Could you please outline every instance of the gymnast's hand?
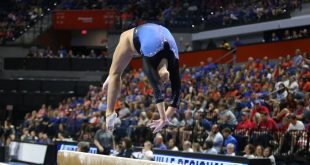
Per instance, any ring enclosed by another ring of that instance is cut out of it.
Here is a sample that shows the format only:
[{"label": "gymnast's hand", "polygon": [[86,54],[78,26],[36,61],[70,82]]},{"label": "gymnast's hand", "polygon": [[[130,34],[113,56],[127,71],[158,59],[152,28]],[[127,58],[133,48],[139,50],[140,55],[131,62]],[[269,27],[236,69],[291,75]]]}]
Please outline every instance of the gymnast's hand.
[{"label": "gymnast's hand", "polygon": [[103,84],[102,87],[102,91],[104,94],[107,93],[109,81],[109,75],[106,80]]},{"label": "gymnast's hand", "polygon": [[167,119],[165,120],[161,119],[157,119],[159,120],[155,120],[147,125],[149,127],[152,129],[154,128],[153,132],[154,134],[162,130],[165,126],[172,125],[174,125]]}]

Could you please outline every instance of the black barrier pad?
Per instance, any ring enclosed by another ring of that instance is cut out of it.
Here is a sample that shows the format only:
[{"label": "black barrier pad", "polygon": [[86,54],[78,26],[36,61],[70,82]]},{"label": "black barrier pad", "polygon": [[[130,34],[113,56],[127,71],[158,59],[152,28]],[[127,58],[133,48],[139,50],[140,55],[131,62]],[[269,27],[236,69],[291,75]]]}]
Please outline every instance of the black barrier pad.
[{"label": "black barrier pad", "polygon": [[7,91],[18,90],[18,82],[17,80],[1,79],[0,82],[0,90]]},{"label": "black barrier pad", "polygon": [[47,70],[60,70],[67,71],[71,70],[71,59],[67,58],[65,59],[48,59],[47,68]]},{"label": "black barrier pad", "polygon": [[39,108],[42,104],[46,104],[47,100],[47,97],[45,93],[25,93],[24,96],[24,106],[31,108],[34,108],[39,109]]},{"label": "black barrier pad", "polygon": [[104,59],[72,59],[72,70],[77,71],[103,71],[105,66],[107,65]]},{"label": "black barrier pad", "polygon": [[106,60],[106,64],[104,69],[107,71],[109,71],[110,68],[112,63],[112,59],[111,58],[107,58]]},{"label": "black barrier pad", "polygon": [[26,58],[25,61],[25,69],[28,70],[47,70],[47,63],[48,59],[44,58]]},{"label": "black barrier pad", "polygon": [[0,146],[0,162],[5,162],[5,147]]},{"label": "black barrier pad", "polygon": [[13,101],[12,101],[12,105],[19,106],[21,106],[23,103],[23,94],[21,93],[10,93],[9,95],[8,93],[8,98],[12,99],[10,100],[15,100]]},{"label": "black barrier pad", "polygon": [[42,84],[42,90],[45,91],[49,91],[53,93],[66,92],[71,91],[75,91],[76,89],[76,82],[74,81],[64,81],[56,80],[52,80],[50,81],[43,81]]},{"label": "black barrier pad", "polygon": [[62,102],[64,98],[63,97],[61,94],[56,94],[50,93],[52,94],[48,94],[47,98],[47,102],[49,106],[50,105],[54,107],[58,106],[60,102],[61,103]]},{"label": "black barrier pad", "polygon": [[83,81],[79,82],[77,82],[77,87],[76,94],[79,96],[85,96],[89,90],[89,86],[91,85],[95,86],[100,87],[101,83],[101,82],[85,81],[81,82]]},{"label": "black barrier pad", "polygon": [[24,58],[5,58],[4,61],[4,69],[9,70],[20,70],[24,69]]},{"label": "black barrier pad", "polygon": [[3,106],[9,105],[13,105],[18,106],[23,104],[23,95],[24,94],[20,93],[4,92],[3,94],[1,91],[0,96],[0,105],[5,105]]},{"label": "black barrier pad", "polygon": [[75,58],[72,59],[68,58],[60,59],[54,58],[56,59],[40,58],[5,58],[4,67],[5,69],[18,70],[26,69],[27,70],[50,70],[79,71],[108,71],[111,65],[112,61],[112,59],[103,59],[105,58],[99,59],[93,58],[89,59]]},{"label": "black barrier pad", "polygon": [[41,91],[41,81],[39,80],[18,80],[19,88],[20,91],[26,91],[30,92]]}]

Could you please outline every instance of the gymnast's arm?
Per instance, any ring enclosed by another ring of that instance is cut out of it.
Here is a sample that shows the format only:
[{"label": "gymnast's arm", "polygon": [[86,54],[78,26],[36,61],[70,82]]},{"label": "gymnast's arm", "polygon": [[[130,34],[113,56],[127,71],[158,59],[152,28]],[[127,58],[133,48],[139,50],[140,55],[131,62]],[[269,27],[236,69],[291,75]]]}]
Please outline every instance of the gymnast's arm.
[{"label": "gymnast's arm", "polygon": [[103,92],[106,92],[108,88],[109,80],[109,76],[108,76],[103,84],[102,89]]}]

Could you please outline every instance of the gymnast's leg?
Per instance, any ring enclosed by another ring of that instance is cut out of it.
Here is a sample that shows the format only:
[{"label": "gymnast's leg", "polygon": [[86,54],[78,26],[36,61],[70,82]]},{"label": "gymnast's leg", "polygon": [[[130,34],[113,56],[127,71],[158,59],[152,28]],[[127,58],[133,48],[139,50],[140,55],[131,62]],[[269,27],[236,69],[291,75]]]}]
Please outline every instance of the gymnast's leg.
[{"label": "gymnast's leg", "polygon": [[[160,115],[160,119],[158,122],[166,123],[167,119],[165,112],[164,98],[163,98],[161,89],[160,88],[160,78],[159,74],[157,70],[152,64],[149,58],[148,57],[144,57],[143,56],[142,61],[143,70],[153,88],[153,92],[156,104],[158,110]],[[155,128],[153,132],[154,133],[159,132],[157,131],[161,130],[154,126],[151,126],[151,128]]]},{"label": "gymnast's leg", "polygon": [[[156,120],[149,124],[150,127],[153,128],[155,127],[158,130],[162,129],[165,125],[170,124],[169,121],[169,120],[176,112],[177,111],[180,100],[180,92],[181,84],[179,72],[179,63],[178,59],[175,58],[174,54],[167,55],[168,62],[165,58],[159,63],[164,65],[159,65],[158,68],[159,75],[163,75],[169,76],[170,82],[171,80],[172,96],[172,102],[170,106],[169,105],[165,113],[167,118],[167,122],[163,123],[161,123],[161,120]],[[162,74],[165,73],[168,72],[168,74]],[[162,78],[163,80],[162,76],[160,76]]]},{"label": "gymnast's leg", "polygon": [[131,46],[129,45],[132,45],[131,39],[132,41],[132,34],[133,34],[132,30],[129,30],[121,34],[120,40],[118,44],[114,53],[113,58],[112,64],[109,73],[109,83],[108,87],[107,100],[106,121],[107,129],[111,131],[112,130],[114,129],[114,119],[118,116],[114,113],[114,108],[117,98],[118,95],[120,91],[121,83],[121,76],[124,70],[127,66],[131,60],[133,56],[133,50]]}]

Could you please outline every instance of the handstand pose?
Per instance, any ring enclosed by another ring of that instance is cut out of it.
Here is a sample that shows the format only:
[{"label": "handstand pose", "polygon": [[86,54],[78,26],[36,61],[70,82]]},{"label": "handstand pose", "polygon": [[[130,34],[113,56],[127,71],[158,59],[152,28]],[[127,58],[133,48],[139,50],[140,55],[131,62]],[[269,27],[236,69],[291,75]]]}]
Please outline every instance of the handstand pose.
[{"label": "handstand pose", "polygon": [[[180,87],[181,85],[179,71],[179,58],[177,46],[173,37],[167,28],[160,25],[148,23],[126,31],[121,34],[120,39],[113,56],[113,59],[108,78],[106,80],[103,85],[103,90],[107,92],[107,98],[106,123],[108,130],[112,131],[114,128],[114,121],[117,117],[117,115],[114,111],[115,102],[120,91],[121,83],[121,75],[131,60],[134,54],[140,54],[142,57],[142,64],[143,70],[153,88],[153,92],[157,108],[160,115],[160,119],[154,121],[147,126],[154,128],[153,134],[159,131],[165,126],[169,124],[168,118],[170,118],[177,110],[180,100]],[[164,98],[160,86],[161,82],[166,83],[169,78],[171,82],[172,94],[172,102],[165,113]]]}]

